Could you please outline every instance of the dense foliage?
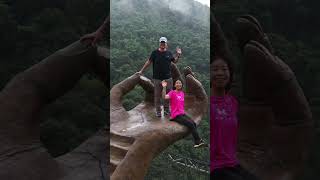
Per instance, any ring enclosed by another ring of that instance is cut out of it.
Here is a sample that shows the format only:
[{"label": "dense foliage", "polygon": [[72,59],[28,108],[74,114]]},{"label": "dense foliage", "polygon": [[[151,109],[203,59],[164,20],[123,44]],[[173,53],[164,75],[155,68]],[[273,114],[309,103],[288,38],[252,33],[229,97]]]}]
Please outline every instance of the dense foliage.
[{"label": "dense foliage", "polygon": [[[311,179],[317,179],[320,175],[318,170],[320,167],[320,145],[318,141],[320,137],[319,125],[320,111],[320,83],[320,64],[318,61],[320,56],[319,52],[320,46],[320,20],[319,22],[320,15],[317,10],[320,4],[320,1],[310,0],[300,0],[292,1],[286,0],[282,1],[272,0],[239,0],[235,1],[230,0],[218,2],[214,8],[215,14],[227,35],[237,60],[241,58],[238,52],[237,44],[233,32],[233,23],[238,15],[249,14],[254,15],[261,23],[264,29],[268,34],[270,38],[276,54],[280,57],[292,68],[296,75],[299,82],[302,87],[311,107],[316,126],[316,140],[312,150],[312,156],[307,164],[306,173],[304,180]],[[237,75],[239,78],[241,71],[241,66],[237,66]]]},{"label": "dense foliage", "polygon": [[[0,90],[16,74],[28,68],[59,49],[77,40],[86,33],[94,31],[103,21],[109,9],[107,1],[103,0],[68,0],[64,1],[60,0],[53,1],[47,0],[36,0],[32,1],[24,0],[8,0],[0,2],[0,51],[2,57],[0,61]],[[56,156],[67,152],[75,147],[80,143],[106,124],[106,90],[99,81],[89,75],[85,75],[80,81],[73,90],[46,108],[41,119],[41,138],[44,144],[52,155]]]},{"label": "dense foliage", "polygon": [[[123,0],[117,1],[115,0],[111,2],[111,49],[110,74],[111,86],[130,76],[141,69],[143,65],[150,55],[159,45],[159,38],[163,36],[167,37],[169,49],[174,52],[177,45],[181,48],[183,54],[177,65],[181,69],[186,66],[190,66],[196,74],[197,78],[201,81],[208,93],[209,87],[209,61],[210,55],[209,16],[209,8],[199,3],[192,0],[186,0],[182,1],[178,0],[166,1],[144,0]],[[175,154],[209,163],[209,152],[208,148],[201,149],[197,150],[193,148],[193,144],[192,137],[191,136],[174,144],[156,158],[153,162],[145,179],[208,179],[208,175],[194,170],[176,165],[167,158],[167,154]],[[143,99],[144,94],[142,88],[137,87],[124,98],[124,104],[127,109],[131,109]],[[209,142],[209,121],[206,116],[201,123],[199,130],[200,135],[204,138],[206,142]],[[152,68],[151,66],[145,74],[147,77],[152,78]]]}]

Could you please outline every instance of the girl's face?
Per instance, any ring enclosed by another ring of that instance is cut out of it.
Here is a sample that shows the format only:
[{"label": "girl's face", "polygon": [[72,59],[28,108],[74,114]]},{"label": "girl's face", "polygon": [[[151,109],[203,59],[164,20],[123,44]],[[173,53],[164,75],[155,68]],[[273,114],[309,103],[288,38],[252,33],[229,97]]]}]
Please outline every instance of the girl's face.
[{"label": "girl's face", "polygon": [[182,88],[182,82],[179,80],[176,81],[174,87],[175,85],[176,90],[181,90]]},{"label": "girl's face", "polygon": [[230,75],[229,68],[226,62],[221,59],[218,59],[214,61],[211,66],[212,66],[212,72],[210,73],[213,73],[212,80],[212,84],[214,88],[225,88],[228,83],[230,80]]}]

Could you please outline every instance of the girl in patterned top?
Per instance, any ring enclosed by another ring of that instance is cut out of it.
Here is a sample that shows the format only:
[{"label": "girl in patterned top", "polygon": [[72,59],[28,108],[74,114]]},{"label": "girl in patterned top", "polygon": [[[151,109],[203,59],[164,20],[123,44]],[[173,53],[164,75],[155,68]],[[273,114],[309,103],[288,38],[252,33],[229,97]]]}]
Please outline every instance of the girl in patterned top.
[{"label": "girl in patterned top", "polygon": [[205,145],[204,141],[200,138],[196,128],[197,128],[196,124],[190,117],[185,114],[184,107],[184,93],[182,90],[182,83],[180,80],[176,80],[174,84],[175,89],[170,91],[167,95],[166,92],[167,81],[162,81],[163,90],[162,93],[162,97],[165,99],[169,99],[170,101],[170,109],[171,113],[170,115],[171,119],[169,120],[174,121],[187,127],[191,130],[192,135],[194,139],[194,147],[197,148]]},{"label": "girl in patterned top", "polygon": [[238,108],[238,102],[235,97],[230,94],[229,92],[233,78],[233,67],[231,63],[220,57],[215,57],[210,66],[211,72],[211,86],[210,109],[210,161],[211,179],[218,180],[256,180],[257,178],[241,167],[236,155],[238,136],[238,120],[237,116]]}]

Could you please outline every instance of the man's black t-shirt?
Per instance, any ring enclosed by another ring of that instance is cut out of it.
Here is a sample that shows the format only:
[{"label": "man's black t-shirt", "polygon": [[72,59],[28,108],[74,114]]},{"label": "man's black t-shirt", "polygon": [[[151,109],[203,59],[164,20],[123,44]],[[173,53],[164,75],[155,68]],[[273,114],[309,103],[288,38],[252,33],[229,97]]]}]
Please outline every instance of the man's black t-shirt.
[{"label": "man's black t-shirt", "polygon": [[174,59],[174,58],[171,52],[169,51],[160,52],[158,49],[152,52],[150,58],[148,58],[152,61],[153,65],[153,78],[156,79],[162,80],[171,78],[171,63]]}]

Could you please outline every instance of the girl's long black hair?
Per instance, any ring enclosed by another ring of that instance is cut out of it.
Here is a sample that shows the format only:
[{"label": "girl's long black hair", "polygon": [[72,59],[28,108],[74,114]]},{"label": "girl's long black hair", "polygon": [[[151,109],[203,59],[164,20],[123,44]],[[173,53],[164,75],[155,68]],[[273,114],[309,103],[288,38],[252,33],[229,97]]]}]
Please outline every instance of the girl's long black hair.
[{"label": "girl's long black hair", "polygon": [[181,91],[183,91],[183,86],[184,88],[183,84],[184,84],[182,80],[180,79],[176,79],[175,81],[174,79],[172,86],[172,90],[176,90],[175,85],[176,81],[178,81],[179,80],[182,84]]}]

